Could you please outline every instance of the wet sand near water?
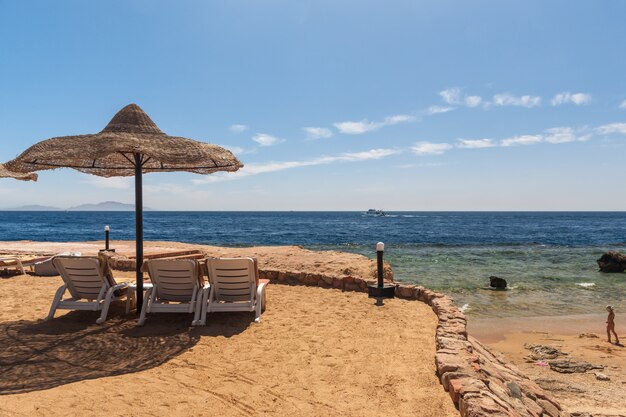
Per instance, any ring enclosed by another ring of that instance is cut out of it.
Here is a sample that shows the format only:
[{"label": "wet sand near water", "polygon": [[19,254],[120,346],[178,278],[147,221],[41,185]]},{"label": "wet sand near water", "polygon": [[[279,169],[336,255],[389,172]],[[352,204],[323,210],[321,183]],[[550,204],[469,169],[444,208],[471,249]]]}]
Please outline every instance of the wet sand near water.
[{"label": "wet sand near water", "polygon": [[[516,365],[528,376],[545,389],[551,392],[568,412],[588,413],[596,417],[607,416],[626,416],[626,347],[609,344],[606,339],[605,322],[607,314],[592,314],[555,317],[538,317],[468,320],[468,332]],[[604,368],[583,373],[559,373],[546,366],[550,360],[533,360],[529,361],[525,358],[532,352],[523,346],[532,344],[552,346],[569,355],[559,356],[556,360],[569,359],[576,362],[582,361]],[[616,320],[616,329],[623,345],[626,340],[626,316],[618,313]],[[610,380],[598,380],[595,373],[604,374]]]}]

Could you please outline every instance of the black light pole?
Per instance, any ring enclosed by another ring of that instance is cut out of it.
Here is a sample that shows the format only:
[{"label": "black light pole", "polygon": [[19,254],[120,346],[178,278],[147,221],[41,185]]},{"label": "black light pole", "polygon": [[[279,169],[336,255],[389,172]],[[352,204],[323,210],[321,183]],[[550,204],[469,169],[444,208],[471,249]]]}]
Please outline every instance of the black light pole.
[{"label": "black light pole", "polygon": [[136,301],[137,305],[136,309],[137,313],[141,312],[143,301],[143,274],[141,270],[143,262],[143,212],[142,189],[142,155],[138,153],[134,153],[135,169],[135,200],[136,222]]},{"label": "black light pole", "polygon": [[383,279],[384,275],[383,270],[384,266],[383,265],[384,243],[382,242],[378,242],[376,247],[377,253],[377,265],[378,283],[378,288],[382,288],[383,286]]},{"label": "black light pole", "polygon": [[105,233],[105,251],[109,251],[109,237],[110,229],[108,225],[105,225],[104,229]]},{"label": "black light pole", "polygon": [[379,299],[377,305],[382,305],[382,298],[394,298],[395,290],[395,285],[384,285],[384,264],[383,260],[384,250],[384,242],[378,242],[376,246],[377,256],[377,285],[372,284],[368,285],[368,291],[369,297],[374,297]]}]

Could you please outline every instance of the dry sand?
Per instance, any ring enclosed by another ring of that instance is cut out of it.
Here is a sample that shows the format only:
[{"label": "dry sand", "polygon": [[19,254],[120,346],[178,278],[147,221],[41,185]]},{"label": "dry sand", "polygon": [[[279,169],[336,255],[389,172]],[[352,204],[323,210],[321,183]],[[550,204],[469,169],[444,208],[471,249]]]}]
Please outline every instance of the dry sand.
[{"label": "dry sand", "polygon": [[[116,305],[105,324],[96,326],[97,313],[58,311],[55,320],[43,322],[55,290],[61,283],[60,277],[11,276],[0,281],[0,416],[165,415],[191,415],[396,416],[457,416],[458,412],[436,378],[434,364],[434,335],[437,319],[424,303],[396,299],[388,301],[384,307],[375,307],[365,294],[309,287],[272,284],[267,289],[268,306],[260,324],[253,323],[253,315],[246,313],[211,314],[205,328],[189,328],[191,316],[165,314],[149,316],[145,327],[136,327],[134,317],[122,315],[122,305]],[[131,278],[133,273],[117,273],[118,279]]]},{"label": "dry sand", "polygon": [[[606,314],[555,317],[517,318],[470,320],[468,331],[495,352],[499,352],[508,360],[514,363],[528,376],[545,389],[553,393],[555,397],[569,412],[588,413],[594,417],[615,416],[626,416],[626,347],[609,344],[606,339],[605,324]],[[536,361],[528,361],[524,358],[531,352],[523,346],[526,344],[546,345],[558,348],[569,355],[562,358],[604,366],[604,370],[593,370],[586,373],[564,374],[551,370],[549,366],[538,365]],[[623,344],[626,340],[626,317],[618,315],[616,321],[616,328]],[[609,382],[596,379],[596,371],[610,377]]]}]

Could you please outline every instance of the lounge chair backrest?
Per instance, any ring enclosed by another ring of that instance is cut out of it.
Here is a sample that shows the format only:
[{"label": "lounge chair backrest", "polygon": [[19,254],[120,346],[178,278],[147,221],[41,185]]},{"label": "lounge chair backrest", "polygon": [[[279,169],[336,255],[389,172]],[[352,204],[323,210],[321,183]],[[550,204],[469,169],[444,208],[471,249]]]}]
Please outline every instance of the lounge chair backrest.
[{"label": "lounge chair backrest", "polygon": [[94,257],[55,257],[52,261],[54,266],[61,276],[73,298],[78,299],[98,299],[110,286],[108,279],[102,274],[99,260]]},{"label": "lounge chair backrest", "polygon": [[188,259],[170,260],[157,259],[146,261],[151,280],[154,286],[155,297],[163,301],[171,301],[190,302],[195,292],[200,290],[197,261]]},{"label": "lounge chair backrest", "polygon": [[256,290],[256,284],[254,262],[253,258],[219,258],[217,259],[207,259],[207,266],[210,283],[214,297],[216,302],[253,302]]}]

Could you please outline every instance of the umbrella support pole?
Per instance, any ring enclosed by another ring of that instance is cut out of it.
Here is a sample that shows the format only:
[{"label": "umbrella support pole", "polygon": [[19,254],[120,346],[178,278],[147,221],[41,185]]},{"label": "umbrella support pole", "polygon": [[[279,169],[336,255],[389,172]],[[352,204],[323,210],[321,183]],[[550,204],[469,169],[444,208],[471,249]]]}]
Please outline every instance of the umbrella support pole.
[{"label": "umbrella support pole", "polygon": [[138,153],[134,153],[135,171],[135,200],[136,222],[136,310],[138,315],[141,311],[143,302],[143,274],[142,270],[143,262],[143,208],[142,175],[142,155]]}]

